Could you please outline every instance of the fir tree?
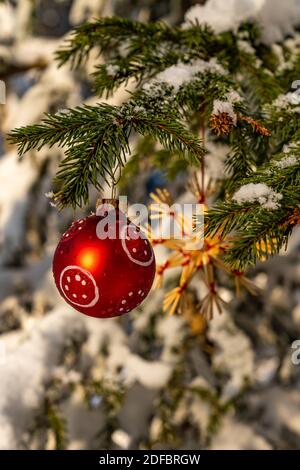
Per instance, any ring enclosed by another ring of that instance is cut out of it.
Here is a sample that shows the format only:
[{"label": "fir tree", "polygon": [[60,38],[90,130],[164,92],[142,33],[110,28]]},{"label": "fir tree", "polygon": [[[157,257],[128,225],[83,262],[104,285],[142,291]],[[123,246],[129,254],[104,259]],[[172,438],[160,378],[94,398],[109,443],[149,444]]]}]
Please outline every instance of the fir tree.
[{"label": "fir tree", "polygon": [[[58,207],[87,205],[89,198],[89,189],[91,185],[101,192],[104,181],[115,186],[122,176],[145,165],[162,168],[171,176],[185,169],[194,187],[198,201],[209,207],[205,221],[205,237],[212,239],[217,236],[220,243],[217,258],[210,254],[207,261],[194,261],[192,275],[200,268],[204,270],[207,284],[212,287],[210,298],[205,300],[204,313],[211,314],[212,304],[220,305],[215,289],[213,268],[220,267],[239,279],[247,267],[278,252],[286,244],[293,229],[299,222],[300,144],[298,125],[299,107],[297,93],[291,93],[291,85],[300,75],[300,54],[283,43],[284,57],[281,64],[273,48],[265,45],[260,40],[262,32],[255,23],[244,23],[235,31],[216,33],[209,27],[194,23],[188,25],[171,27],[159,22],[146,24],[112,16],[79,26],[56,54],[58,65],[69,64],[74,68],[82,68],[93,49],[105,58],[105,63],[97,66],[92,77],[94,90],[99,98],[110,96],[122,85],[134,80],[136,89],[120,107],[102,103],[92,106],[83,106],[46,116],[41,123],[16,129],[10,135],[11,142],[17,144],[20,156],[32,149],[41,149],[44,145],[65,147],[65,158],[60,162],[55,181],[54,199]],[[207,163],[207,147],[209,142],[227,144],[226,174],[213,185],[205,180],[205,170]],[[185,272],[177,291],[166,301],[166,309],[171,305],[174,312],[178,304],[178,295],[182,293],[192,276]],[[128,158],[132,151],[132,135],[140,135],[133,159]]]}]

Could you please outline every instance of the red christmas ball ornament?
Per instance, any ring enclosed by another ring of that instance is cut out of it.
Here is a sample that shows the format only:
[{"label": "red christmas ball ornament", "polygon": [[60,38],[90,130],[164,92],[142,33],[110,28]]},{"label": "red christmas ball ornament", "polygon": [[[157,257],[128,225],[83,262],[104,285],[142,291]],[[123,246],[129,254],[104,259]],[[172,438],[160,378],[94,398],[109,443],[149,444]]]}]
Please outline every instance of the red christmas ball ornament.
[{"label": "red christmas ball ornament", "polygon": [[105,201],[97,209],[97,215],[92,215],[74,222],[70,228],[63,234],[54,254],[53,265],[53,274],[56,285],[60,293],[67,303],[80,312],[92,317],[105,318],[119,316],[130,311],[140,304],[146,297],[151,288],[155,274],[155,261],[153,249],[149,241],[140,229],[129,220],[123,212],[118,209],[117,203],[113,199],[113,206]]}]

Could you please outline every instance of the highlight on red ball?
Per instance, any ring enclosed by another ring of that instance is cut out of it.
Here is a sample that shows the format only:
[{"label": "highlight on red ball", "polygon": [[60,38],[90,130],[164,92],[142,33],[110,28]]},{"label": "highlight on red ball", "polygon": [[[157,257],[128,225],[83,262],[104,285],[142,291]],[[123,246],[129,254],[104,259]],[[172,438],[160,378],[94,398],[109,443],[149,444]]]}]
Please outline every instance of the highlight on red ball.
[{"label": "highlight on red ball", "polygon": [[92,270],[98,265],[99,259],[100,254],[96,247],[95,248],[91,248],[87,247],[88,248],[83,248],[78,257],[79,259],[79,265],[84,268],[88,270]]}]

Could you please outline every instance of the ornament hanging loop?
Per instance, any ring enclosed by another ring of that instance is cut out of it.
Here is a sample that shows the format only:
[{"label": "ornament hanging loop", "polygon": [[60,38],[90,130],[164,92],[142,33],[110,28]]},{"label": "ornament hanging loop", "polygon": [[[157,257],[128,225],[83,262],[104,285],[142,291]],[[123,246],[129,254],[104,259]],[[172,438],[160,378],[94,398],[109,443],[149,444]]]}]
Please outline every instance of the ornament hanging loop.
[{"label": "ornament hanging loop", "polygon": [[111,200],[115,199],[116,195],[116,183],[113,179],[111,185]]},{"label": "ornament hanging loop", "polygon": [[106,205],[110,205],[114,207],[116,210],[119,206],[119,200],[115,198],[98,198],[96,202],[96,211],[101,206]]}]

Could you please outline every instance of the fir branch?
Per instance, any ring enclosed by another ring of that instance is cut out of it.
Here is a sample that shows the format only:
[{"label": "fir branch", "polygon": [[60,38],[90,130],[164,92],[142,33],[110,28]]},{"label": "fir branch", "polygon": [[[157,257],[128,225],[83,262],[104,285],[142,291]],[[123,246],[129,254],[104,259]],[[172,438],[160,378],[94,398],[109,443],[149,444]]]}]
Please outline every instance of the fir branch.
[{"label": "fir branch", "polygon": [[213,49],[221,50],[224,41],[219,41],[209,26],[199,26],[186,29],[182,29],[178,27],[171,27],[161,22],[153,22],[143,23],[119,17],[109,17],[90,22],[85,23],[74,30],[70,38],[67,39],[64,44],[55,54],[60,66],[70,61],[72,66],[77,67],[87,58],[92,48],[98,47],[99,53],[102,52],[114,51],[128,41],[127,54],[124,50],[125,55],[133,55],[137,52],[139,53],[143,50],[157,49],[158,45],[163,42],[169,42],[171,47],[181,45],[192,50],[197,49],[198,53],[209,58]]},{"label": "fir branch", "polygon": [[[77,28],[72,35],[55,54],[60,66],[69,61],[72,67],[78,67],[86,60],[90,52],[94,47],[98,48],[99,54],[103,52],[110,65],[109,69],[104,65],[98,65],[93,75],[95,92],[101,97],[106,91],[107,96],[123,83],[127,83],[130,78],[134,78],[140,84],[142,80],[151,78],[164,69],[181,61],[186,63],[198,58],[208,60],[214,53],[224,55],[224,40],[220,40],[207,25],[203,27],[198,26],[185,29],[178,27],[171,27],[159,22],[146,24],[121,18],[112,17],[85,24]],[[229,49],[233,44],[227,44],[227,55],[229,55]],[[111,70],[117,71],[113,74]]]},{"label": "fir branch", "polygon": [[267,257],[278,252],[287,239],[295,224],[293,217],[296,208],[300,203],[300,194],[295,189],[300,187],[300,156],[294,164],[286,167],[276,166],[276,162],[281,161],[276,159],[259,170],[250,177],[242,180],[243,184],[251,183],[256,184],[263,183],[279,192],[282,198],[277,208],[270,210],[264,208],[258,201],[238,203],[233,200],[218,203],[210,210],[206,220],[206,235],[213,235],[217,233],[224,237],[230,234],[233,238],[233,242],[226,256],[226,261],[235,268],[240,270],[245,269],[248,265],[255,264],[257,258]]},{"label": "fir branch", "polygon": [[140,48],[149,40],[154,42],[159,38],[161,40],[172,37],[175,42],[175,31],[162,23],[143,23],[119,17],[112,17],[110,18],[102,18],[93,22],[88,22],[75,29],[70,38],[66,40],[64,46],[55,53],[60,66],[70,61],[73,67],[78,67],[88,56],[92,48],[98,47],[100,52],[104,52],[110,49],[115,48],[123,44],[128,38],[131,42],[137,40]]},{"label": "fir branch", "polygon": [[239,71],[242,78],[242,82],[241,84],[245,93],[248,97],[248,101],[252,103],[253,109],[255,110],[265,103],[271,103],[278,95],[283,90],[279,83],[275,74],[266,67],[263,67],[254,55],[246,54],[248,53],[239,52],[239,56],[237,59],[237,66],[236,71]]},{"label": "fir branch", "polygon": [[10,142],[18,144],[19,155],[35,147],[38,151],[44,145],[67,147],[66,156],[60,164],[55,180],[60,185],[60,190],[56,193],[55,198],[60,207],[82,205],[88,202],[90,183],[101,192],[103,179],[109,184],[114,183],[115,167],[123,168],[126,162],[127,155],[130,151],[129,140],[131,132],[137,132],[144,136],[149,135],[156,139],[173,154],[186,159],[193,164],[198,163],[204,152],[199,140],[178,120],[165,115],[158,116],[150,113],[134,111],[134,103],[128,103],[122,107],[100,104],[94,107],[89,106],[79,107],[66,113],[59,113],[55,115],[47,115],[40,125],[23,127],[15,130],[10,134]]},{"label": "fir branch", "polygon": [[[126,104],[119,107],[102,104],[95,106],[84,106],[53,115],[47,115],[41,123],[14,130],[10,135],[11,142],[17,144],[20,156],[32,149],[40,150],[44,145],[66,147],[65,157],[60,164],[55,180],[58,185],[58,191],[55,196],[59,206],[87,204],[90,184],[101,191],[103,181],[115,183],[115,172],[125,166],[130,147],[130,137],[136,133],[162,145],[163,151],[154,149],[152,155],[145,155],[146,164],[179,170],[193,164],[197,165],[205,152],[197,135],[200,125],[212,123],[219,135],[212,138],[229,144],[230,150],[226,162],[226,177],[220,192],[215,196],[227,198],[218,201],[208,214],[206,228],[208,235],[218,234],[234,237],[231,249],[226,252],[226,261],[240,269],[269,254],[277,253],[295,225],[300,203],[298,192],[300,181],[300,150],[296,144],[290,153],[280,153],[284,144],[300,141],[298,106],[283,101],[274,102],[278,95],[286,92],[292,77],[296,78],[300,65],[299,54],[294,60],[294,69],[287,73],[278,67],[278,60],[272,48],[260,45],[258,28],[253,24],[243,24],[237,32],[228,31],[217,35],[210,28],[196,25],[187,28],[171,27],[162,23],[144,23],[115,17],[100,19],[83,25],[76,29],[56,55],[60,65],[70,62],[74,68],[84,63],[93,47],[104,56],[106,63],[96,67],[93,77],[95,93],[108,95],[130,79],[134,79],[138,88]],[[270,210],[255,200],[239,203],[232,196],[237,189],[248,183],[268,185],[282,199]],[[242,101],[229,102],[232,112],[219,112],[211,116],[215,100],[227,101],[229,91],[236,91],[243,97]],[[134,167],[138,168],[143,152],[134,157]],[[172,80],[172,72],[179,70],[179,80]],[[248,44],[241,44],[241,37],[246,38]]]}]

